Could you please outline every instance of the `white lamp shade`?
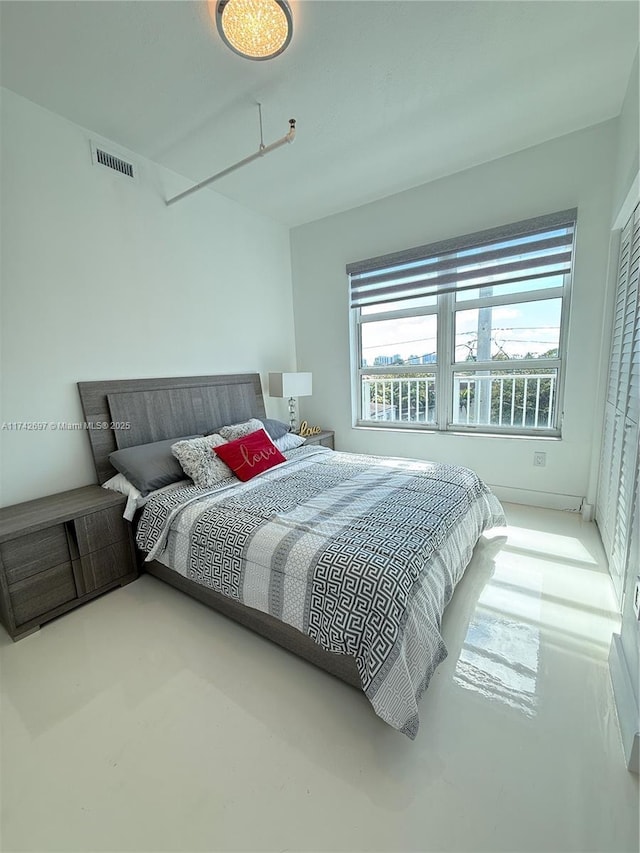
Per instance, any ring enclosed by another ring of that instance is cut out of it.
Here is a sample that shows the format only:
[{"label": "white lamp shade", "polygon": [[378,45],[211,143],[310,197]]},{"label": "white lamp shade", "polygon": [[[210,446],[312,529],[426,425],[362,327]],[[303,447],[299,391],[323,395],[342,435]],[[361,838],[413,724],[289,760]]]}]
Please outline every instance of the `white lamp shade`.
[{"label": "white lamp shade", "polygon": [[312,374],[309,372],[294,372],[289,373],[269,373],[269,395],[273,397],[295,398],[303,396],[310,396],[312,393]]}]

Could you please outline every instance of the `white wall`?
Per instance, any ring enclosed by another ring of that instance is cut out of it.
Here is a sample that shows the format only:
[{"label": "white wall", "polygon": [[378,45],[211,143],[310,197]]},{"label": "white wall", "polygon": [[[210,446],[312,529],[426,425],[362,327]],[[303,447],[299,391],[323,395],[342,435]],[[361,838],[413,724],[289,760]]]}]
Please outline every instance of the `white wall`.
[{"label": "white wall", "polygon": [[[289,238],[287,229],[207,189],[167,209],[163,199],[189,185],[182,179],[132,154],[140,174],[136,183],[91,163],[88,132],[8,91],[2,89],[2,263],[1,267],[2,421],[82,421],[76,382],[82,380],[259,371],[264,381],[268,370],[295,369]],[[9,504],[95,481],[87,437],[83,432],[12,431],[0,430],[2,504]],[[271,414],[287,417],[285,411],[267,399]]]},{"label": "white wall", "polygon": [[614,187],[613,214],[614,221],[623,204],[640,167],[640,152],[639,139],[640,117],[640,74],[639,53],[637,52],[631,72],[621,112],[618,121],[618,141]]},{"label": "white wall", "polygon": [[[314,394],[301,401],[301,414],[312,422],[336,429],[337,447],[344,450],[427,458],[472,466],[504,498],[552,506],[576,508],[588,493],[594,417],[600,417],[597,381],[607,262],[617,123],[612,121],[546,143],[335,216],[293,229],[291,237],[298,369],[313,371]],[[578,212],[575,270],[569,335],[563,440],[517,439],[361,429],[353,428],[351,412],[349,330],[346,263],[577,206]],[[537,450],[547,451],[547,467],[533,468],[533,454]]]}]

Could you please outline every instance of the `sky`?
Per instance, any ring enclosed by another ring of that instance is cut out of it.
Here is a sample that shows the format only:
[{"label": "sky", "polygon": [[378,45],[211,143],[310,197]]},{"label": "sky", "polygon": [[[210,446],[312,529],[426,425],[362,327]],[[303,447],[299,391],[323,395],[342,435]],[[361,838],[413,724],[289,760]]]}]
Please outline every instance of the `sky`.
[{"label": "sky", "polygon": [[[494,307],[491,315],[492,337],[492,357],[502,351],[510,357],[521,358],[530,353],[536,357],[559,345],[561,299],[551,299],[525,303]],[[368,365],[373,365],[376,356],[393,356],[398,354],[405,360],[412,355],[422,355],[436,352],[437,323],[435,314],[394,320],[388,320],[362,324],[363,357]],[[477,339],[478,309],[456,311],[456,360],[465,361],[470,349],[464,344],[472,344]]]}]

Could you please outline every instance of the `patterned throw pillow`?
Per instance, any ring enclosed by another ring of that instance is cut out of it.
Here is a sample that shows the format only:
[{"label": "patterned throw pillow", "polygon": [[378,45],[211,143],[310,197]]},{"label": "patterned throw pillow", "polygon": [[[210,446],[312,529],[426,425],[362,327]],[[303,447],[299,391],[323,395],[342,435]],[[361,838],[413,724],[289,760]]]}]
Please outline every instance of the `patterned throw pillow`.
[{"label": "patterned throw pillow", "polygon": [[277,448],[263,428],[248,435],[214,448],[215,453],[226,462],[240,480],[244,482],[269,469],[287,460]]},{"label": "patterned throw pillow", "polygon": [[256,418],[252,418],[244,422],[222,427],[217,431],[221,436],[228,441],[232,441],[250,434],[258,430],[264,429],[264,425],[262,421]]},{"label": "patterned throw pillow", "polygon": [[217,434],[178,442],[171,446],[172,453],[176,457],[185,473],[192,479],[195,485],[201,488],[212,488],[223,481],[233,476],[233,471],[214,453],[214,448],[228,443],[223,437]]}]

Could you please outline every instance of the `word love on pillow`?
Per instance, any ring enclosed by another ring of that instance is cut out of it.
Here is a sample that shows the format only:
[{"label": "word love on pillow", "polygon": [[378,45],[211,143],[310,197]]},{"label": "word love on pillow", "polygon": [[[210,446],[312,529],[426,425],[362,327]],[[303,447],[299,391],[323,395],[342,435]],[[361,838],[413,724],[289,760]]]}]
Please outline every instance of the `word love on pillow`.
[{"label": "word love on pillow", "polygon": [[247,435],[211,449],[228,466],[241,481],[247,481],[259,474],[287,460],[267,434],[263,428]]}]

